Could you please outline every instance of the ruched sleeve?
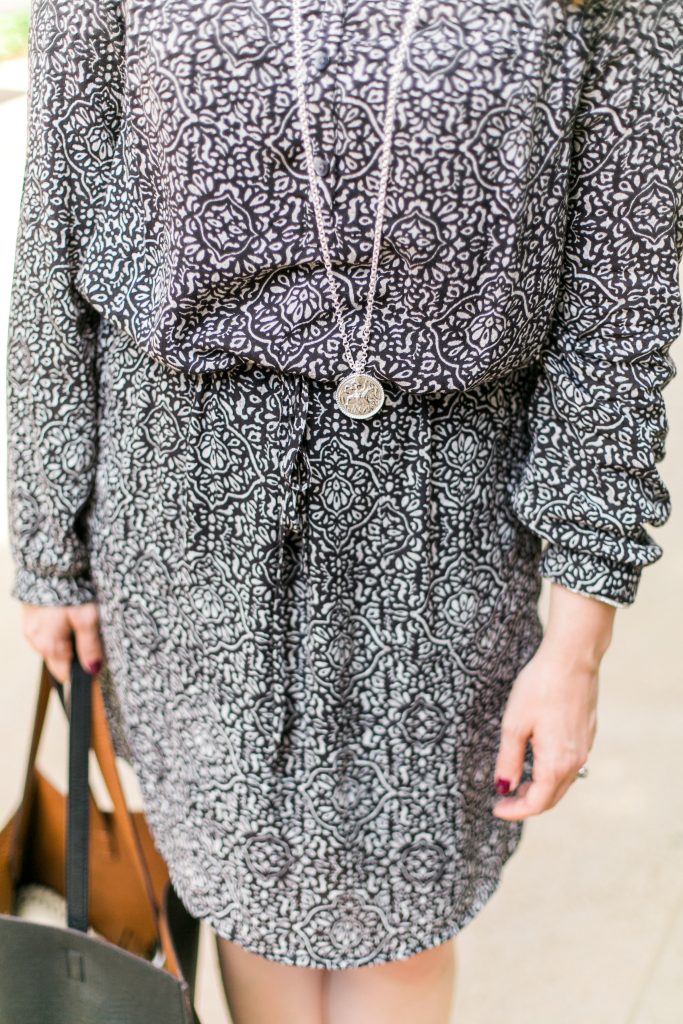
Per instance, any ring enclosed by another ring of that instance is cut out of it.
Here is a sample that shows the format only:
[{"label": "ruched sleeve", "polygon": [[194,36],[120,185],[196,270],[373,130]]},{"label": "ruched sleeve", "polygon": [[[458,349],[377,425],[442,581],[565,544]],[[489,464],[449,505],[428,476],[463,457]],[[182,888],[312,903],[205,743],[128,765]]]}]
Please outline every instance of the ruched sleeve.
[{"label": "ruched sleeve", "polygon": [[512,505],[519,518],[546,541],[540,559],[541,576],[619,607],[634,602],[643,568],[663,555],[646,527],[662,525],[670,515],[670,495],[657,465],[664,456],[668,425],[662,390],[677,371],[668,350],[681,331],[679,267],[683,249],[683,6],[679,0],[597,0],[586,9],[590,57],[573,128],[573,164],[568,195],[565,259],[561,292],[530,403],[528,457],[512,489]]},{"label": "ruched sleeve", "polygon": [[93,213],[105,183],[106,162],[114,150],[121,114],[121,86],[124,34],[120,11],[113,0],[34,0],[30,18],[27,150],[16,243],[10,307],[7,355],[8,496],[10,548],[16,570],[11,595],[25,602],[54,605],[81,603],[95,598],[82,517],[93,487],[97,444],[95,342],[99,315],[77,289],[79,259],[93,222]]}]

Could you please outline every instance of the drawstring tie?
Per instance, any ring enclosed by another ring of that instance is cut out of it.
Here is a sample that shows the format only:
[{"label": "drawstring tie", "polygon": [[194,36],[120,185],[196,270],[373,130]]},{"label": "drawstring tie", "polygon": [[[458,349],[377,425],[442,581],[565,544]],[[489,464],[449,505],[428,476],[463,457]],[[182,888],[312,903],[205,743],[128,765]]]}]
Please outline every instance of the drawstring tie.
[{"label": "drawstring tie", "polygon": [[282,543],[286,529],[297,534],[302,534],[304,525],[304,496],[311,484],[311,472],[310,461],[306,445],[308,439],[307,418],[311,401],[310,390],[310,378],[302,374],[294,374],[287,379],[292,395],[292,409],[291,416],[287,418],[288,437],[286,441],[284,454],[280,464],[284,489],[283,499],[281,503],[279,528],[280,570],[282,566]]},{"label": "drawstring tie", "polygon": [[272,730],[266,740],[265,757],[271,765],[278,757],[288,719],[285,604],[286,585],[284,556],[287,533],[303,536],[306,524],[306,495],[312,483],[311,468],[307,445],[309,439],[308,416],[311,405],[311,379],[303,373],[283,374],[281,378],[288,396],[284,399],[288,406],[283,415],[286,433],[284,449],[279,465],[282,485],[277,532],[277,574],[273,606],[272,628],[273,674],[271,685],[272,711]]}]

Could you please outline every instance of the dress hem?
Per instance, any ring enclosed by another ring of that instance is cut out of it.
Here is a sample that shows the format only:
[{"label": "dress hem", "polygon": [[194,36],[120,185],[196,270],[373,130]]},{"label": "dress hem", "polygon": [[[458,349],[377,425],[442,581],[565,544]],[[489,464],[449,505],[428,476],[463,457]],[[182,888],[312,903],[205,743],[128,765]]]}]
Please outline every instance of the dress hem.
[{"label": "dress hem", "polygon": [[[382,956],[360,963],[356,960],[342,959],[331,960],[323,958],[314,959],[309,956],[299,956],[293,957],[282,954],[275,954],[271,951],[264,952],[260,944],[251,942],[246,943],[235,937],[234,928],[232,934],[225,934],[220,931],[219,924],[225,924],[215,917],[205,916],[201,919],[211,928],[218,937],[234,942],[248,952],[254,953],[271,961],[292,966],[337,970],[355,967],[372,966],[404,960],[445,943],[456,935],[479,914],[499,888],[502,877],[502,870],[494,880],[493,885],[483,889],[478,900],[473,903],[467,913],[435,936],[423,941],[397,956]],[[517,850],[518,842],[508,855],[507,860]]]}]

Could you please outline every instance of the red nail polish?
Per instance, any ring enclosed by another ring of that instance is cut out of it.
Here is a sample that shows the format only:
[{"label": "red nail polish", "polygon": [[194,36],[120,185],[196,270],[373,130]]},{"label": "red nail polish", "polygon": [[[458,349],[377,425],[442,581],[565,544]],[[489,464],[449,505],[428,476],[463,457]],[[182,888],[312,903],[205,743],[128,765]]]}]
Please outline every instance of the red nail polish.
[{"label": "red nail polish", "polygon": [[101,669],[103,663],[101,659],[98,659],[90,663],[89,663],[87,667],[90,674],[97,674]]},{"label": "red nail polish", "polygon": [[511,784],[509,779],[499,778],[496,781],[496,793],[499,795],[505,795],[509,793]]}]

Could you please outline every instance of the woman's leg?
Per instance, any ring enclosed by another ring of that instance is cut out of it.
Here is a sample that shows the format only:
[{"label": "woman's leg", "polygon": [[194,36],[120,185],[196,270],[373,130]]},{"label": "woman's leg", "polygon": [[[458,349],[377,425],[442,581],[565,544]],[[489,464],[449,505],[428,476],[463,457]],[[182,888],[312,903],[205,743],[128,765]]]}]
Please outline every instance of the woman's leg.
[{"label": "woman's leg", "polygon": [[325,1004],[322,1024],[416,1024],[450,1024],[457,971],[456,942],[452,939],[433,948],[404,959],[387,963],[325,972]]},{"label": "woman's leg", "polygon": [[233,1024],[416,1024],[449,1024],[457,974],[457,959],[454,939],[403,960],[382,964],[328,971],[318,968],[295,967],[274,962],[245,950],[236,943],[217,938],[218,953],[228,1005]]},{"label": "woman's leg", "polygon": [[217,937],[219,959],[228,1006],[233,1024],[323,1024],[323,982],[326,973],[324,969],[292,966],[276,962],[246,950],[237,943]]}]

